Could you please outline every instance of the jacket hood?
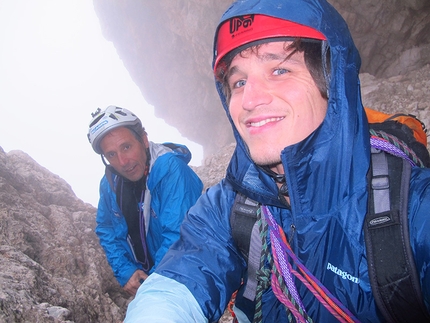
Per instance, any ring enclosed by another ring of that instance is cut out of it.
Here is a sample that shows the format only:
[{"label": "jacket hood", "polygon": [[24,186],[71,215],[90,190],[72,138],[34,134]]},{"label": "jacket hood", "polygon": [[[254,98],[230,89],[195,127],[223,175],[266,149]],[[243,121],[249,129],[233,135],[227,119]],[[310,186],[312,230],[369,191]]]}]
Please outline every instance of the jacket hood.
[{"label": "jacket hood", "polygon": [[[367,120],[362,105],[360,91],[360,83],[358,75],[361,62],[359,54],[354,44],[346,23],[336,10],[324,0],[240,0],[233,3],[222,17],[215,36],[214,47],[214,63],[217,57],[216,44],[219,27],[226,21],[234,17],[246,15],[261,14],[287,20],[316,29],[326,37],[331,57],[331,70],[329,88],[329,97],[327,113],[323,123],[309,136],[299,143],[286,147],[281,154],[290,195],[291,204],[298,212],[328,212],[328,208],[339,207],[342,199],[357,191],[363,193],[366,189],[366,174],[369,166],[370,150]],[[272,179],[261,170],[250,158],[245,144],[239,135],[231,119],[221,83],[216,80],[216,86],[226,113],[232,125],[237,144],[235,151],[227,171],[227,178],[237,190],[260,202],[271,205],[281,206],[276,185]]]}]

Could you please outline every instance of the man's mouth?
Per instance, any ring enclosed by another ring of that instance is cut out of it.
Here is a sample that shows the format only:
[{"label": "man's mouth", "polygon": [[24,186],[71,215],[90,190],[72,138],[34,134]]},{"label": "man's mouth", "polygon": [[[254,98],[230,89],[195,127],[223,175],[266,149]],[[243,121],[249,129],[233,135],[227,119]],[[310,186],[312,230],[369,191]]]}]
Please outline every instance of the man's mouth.
[{"label": "man's mouth", "polygon": [[133,166],[133,167],[126,169],[125,170],[126,173],[134,172],[132,171],[134,170],[136,166]]},{"label": "man's mouth", "polygon": [[260,127],[266,125],[267,123],[280,121],[281,120],[285,118],[283,117],[275,117],[266,119],[256,122],[249,122],[248,125],[250,127]]}]

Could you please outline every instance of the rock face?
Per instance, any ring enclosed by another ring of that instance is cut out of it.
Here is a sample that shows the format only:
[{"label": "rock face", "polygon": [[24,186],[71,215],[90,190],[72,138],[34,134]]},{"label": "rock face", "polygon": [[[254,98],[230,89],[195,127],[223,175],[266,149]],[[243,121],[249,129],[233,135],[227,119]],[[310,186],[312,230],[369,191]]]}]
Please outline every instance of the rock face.
[{"label": "rock face", "polygon": [[39,165],[26,154],[19,151],[12,151],[6,154],[0,147],[0,322],[119,322],[123,319],[127,301],[114,277],[94,232],[96,209],[78,199],[66,182]]},{"label": "rock face", "polygon": [[[234,1],[230,0],[181,0],[146,0],[136,1],[92,0],[106,39],[112,41],[131,76],[140,89],[147,102],[153,105],[157,116],[178,129],[183,135],[204,146],[205,156],[209,156],[232,141],[232,132],[215,90],[211,71],[212,45],[215,28],[223,12]],[[430,62],[430,2],[426,0],[388,0],[382,1],[360,0],[328,0],[332,5],[337,8],[349,24],[351,32],[362,57],[362,72],[368,73],[376,77],[391,77],[417,70]]]}]

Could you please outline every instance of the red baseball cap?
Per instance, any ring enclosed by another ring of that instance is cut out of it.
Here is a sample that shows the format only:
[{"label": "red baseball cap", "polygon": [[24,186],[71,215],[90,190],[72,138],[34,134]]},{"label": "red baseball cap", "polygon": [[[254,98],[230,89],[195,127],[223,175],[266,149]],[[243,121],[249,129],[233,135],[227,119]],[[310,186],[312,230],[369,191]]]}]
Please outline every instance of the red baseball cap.
[{"label": "red baseball cap", "polygon": [[289,37],[298,37],[315,39],[320,40],[326,40],[326,37],[320,32],[310,27],[286,20],[269,16],[257,14],[252,14],[248,15],[233,17],[227,20],[219,27],[218,31],[216,48],[217,55],[214,67],[215,72],[220,61],[226,54],[239,47],[252,42],[268,38]]}]

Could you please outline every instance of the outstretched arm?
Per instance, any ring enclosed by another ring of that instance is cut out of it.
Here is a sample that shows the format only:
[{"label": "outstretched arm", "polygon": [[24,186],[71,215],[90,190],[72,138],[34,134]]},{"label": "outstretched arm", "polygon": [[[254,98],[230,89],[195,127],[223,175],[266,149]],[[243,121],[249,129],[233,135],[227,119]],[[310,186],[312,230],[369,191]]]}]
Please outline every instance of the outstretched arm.
[{"label": "outstretched arm", "polygon": [[207,323],[208,321],[204,316],[202,311],[199,305],[189,290],[183,285],[169,278],[153,273],[148,278],[139,289],[133,301],[129,304],[124,323],[144,323],[148,322],[169,323],[187,323],[191,322],[202,323]]}]

